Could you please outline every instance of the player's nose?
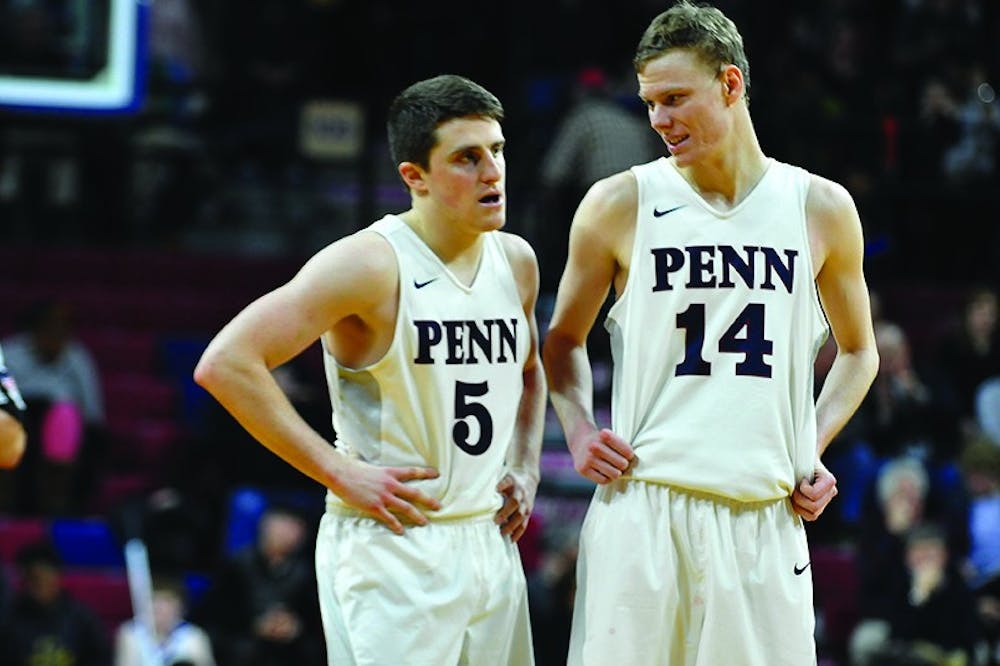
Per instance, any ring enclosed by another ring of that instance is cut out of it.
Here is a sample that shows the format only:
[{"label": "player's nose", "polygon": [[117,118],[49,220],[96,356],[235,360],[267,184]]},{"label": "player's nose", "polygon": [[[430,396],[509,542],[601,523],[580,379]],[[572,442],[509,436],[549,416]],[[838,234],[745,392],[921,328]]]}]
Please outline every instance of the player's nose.
[{"label": "player's nose", "polygon": [[502,156],[498,155],[488,154],[481,163],[481,178],[484,182],[491,183],[499,181],[503,178],[504,170],[504,165]]},{"label": "player's nose", "polygon": [[661,104],[655,104],[649,111],[649,120],[652,127],[657,129],[662,128],[669,129],[673,123],[673,117],[669,108]]}]

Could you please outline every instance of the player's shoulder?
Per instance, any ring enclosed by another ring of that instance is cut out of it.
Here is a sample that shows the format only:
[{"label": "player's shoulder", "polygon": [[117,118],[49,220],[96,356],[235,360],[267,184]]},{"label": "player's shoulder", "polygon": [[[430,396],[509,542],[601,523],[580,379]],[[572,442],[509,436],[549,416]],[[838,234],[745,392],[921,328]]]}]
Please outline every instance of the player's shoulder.
[{"label": "player's shoulder", "polygon": [[398,266],[395,252],[387,239],[374,231],[364,229],[332,242],[320,250],[309,259],[296,278],[319,290],[323,290],[334,287],[338,289],[357,289],[375,299],[385,296],[394,288],[398,278]]},{"label": "player's shoulder", "polygon": [[862,226],[853,198],[844,186],[834,181],[812,174],[806,202],[806,217],[809,234],[814,253],[814,260],[818,266],[825,265],[829,258],[850,258],[851,262],[860,257],[863,251]]},{"label": "player's shoulder", "polygon": [[849,192],[844,186],[837,182],[815,174],[810,173],[808,192],[806,199],[806,210],[810,219],[818,222],[837,221],[855,215],[855,206],[853,198]]},{"label": "player's shoulder", "polygon": [[585,196],[585,200],[607,212],[634,210],[637,205],[638,197],[638,182],[632,170],[625,170],[599,180],[592,185]]},{"label": "player's shoulder", "polygon": [[539,278],[539,270],[537,258],[534,249],[525,239],[513,233],[497,231],[498,237],[517,284],[522,292],[522,296],[530,296],[537,291]]},{"label": "player's shoulder", "polygon": [[510,232],[498,231],[497,236],[504,251],[509,261],[513,264],[536,264],[537,260],[535,251],[528,241],[519,235]]},{"label": "player's shoulder", "polygon": [[322,249],[310,260],[328,266],[354,273],[370,274],[390,269],[394,270],[396,265],[396,256],[391,244],[383,235],[369,229],[364,229],[336,240]]},{"label": "player's shoulder", "polygon": [[597,181],[590,187],[578,207],[573,223],[576,227],[591,228],[601,236],[619,237],[634,225],[638,206],[638,183],[634,174],[630,171],[623,171]]}]

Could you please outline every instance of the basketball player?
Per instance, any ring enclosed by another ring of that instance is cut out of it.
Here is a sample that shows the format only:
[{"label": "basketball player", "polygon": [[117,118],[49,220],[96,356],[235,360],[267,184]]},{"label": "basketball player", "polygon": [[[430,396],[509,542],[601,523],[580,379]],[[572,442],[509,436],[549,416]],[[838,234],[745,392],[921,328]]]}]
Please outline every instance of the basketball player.
[{"label": "basketball player", "polygon": [[[330,490],[319,533],[315,560],[330,664],[520,665],[533,663],[525,581],[515,543],[525,530],[538,483],[545,383],[538,357],[535,312],[539,269],[533,252],[521,238],[498,231],[505,223],[505,162],[501,104],[492,94],[466,78],[445,75],[416,83],[402,92],[390,106],[388,125],[390,150],[413,203],[405,213],[388,216],[318,252],[290,282],[248,306],[211,342],[196,370],[196,378],[264,445]],[[297,415],[268,372],[301,351],[319,337],[322,341],[338,441],[331,447]]]},{"label": "basketball player", "polygon": [[14,379],[9,373],[6,367],[2,348],[0,348],[0,469],[10,469],[16,467],[24,453],[26,442],[26,435],[22,422],[26,406]]},{"label": "basketball player", "polygon": [[[635,666],[800,666],[816,663],[809,555],[802,520],[816,520],[836,492],[835,480],[820,461],[820,455],[859,404],[875,374],[877,362],[862,264],[862,230],[851,196],[837,184],[764,156],[748,112],[749,71],[739,31],[720,11],[684,1],[654,19],[642,37],[634,60],[641,98],[670,155],[596,182],[580,203],[570,232],[569,253],[544,351],[549,386],[578,472],[599,484],[583,526],[569,664]],[[606,320],[613,356],[612,429],[599,429],[594,419],[586,338],[611,286],[616,297]],[[839,353],[815,405],[813,401],[813,358],[827,331],[828,320]]]}]

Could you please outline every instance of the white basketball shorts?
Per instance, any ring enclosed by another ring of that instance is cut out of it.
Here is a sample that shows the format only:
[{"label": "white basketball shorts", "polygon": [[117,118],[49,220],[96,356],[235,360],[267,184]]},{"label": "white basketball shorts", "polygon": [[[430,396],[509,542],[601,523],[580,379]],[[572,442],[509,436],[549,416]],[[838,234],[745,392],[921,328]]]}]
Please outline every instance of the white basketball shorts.
[{"label": "white basketball shorts", "polygon": [[317,538],[316,557],[317,583],[330,666],[532,666],[533,659],[525,579],[517,547],[502,535],[490,516],[474,520],[435,523],[407,528],[401,537],[373,519],[342,515],[329,511],[322,518]]},{"label": "white basketball shorts", "polygon": [[570,666],[808,666],[816,664],[811,569],[804,526],[787,499],[756,503],[739,503],[644,482],[620,480],[598,488],[582,527],[569,662]]}]

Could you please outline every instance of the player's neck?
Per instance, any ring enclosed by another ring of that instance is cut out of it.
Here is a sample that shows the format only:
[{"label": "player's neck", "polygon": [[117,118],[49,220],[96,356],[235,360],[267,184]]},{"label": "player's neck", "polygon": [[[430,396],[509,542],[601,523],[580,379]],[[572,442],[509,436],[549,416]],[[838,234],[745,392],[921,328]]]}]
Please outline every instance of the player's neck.
[{"label": "player's neck", "polygon": [[719,208],[731,208],[739,204],[753,189],[766,171],[769,161],[762,150],[747,116],[746,122],[734,129],[730,140],[704,159],[684,167],[677,167],[681,174],[708,203]]},{"label": "player's neck", "polygon": [[483,244],[483,232],[467,231],[454,224],[444,223],[437,219],[429,218],[426,213],[416,208],[412,208],[399,216],[441,261],[461,279],[473,276],[478,266]]}]

